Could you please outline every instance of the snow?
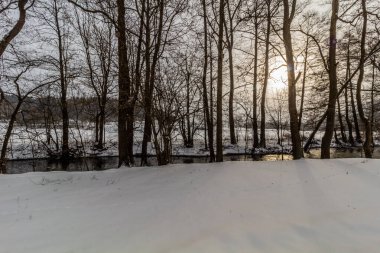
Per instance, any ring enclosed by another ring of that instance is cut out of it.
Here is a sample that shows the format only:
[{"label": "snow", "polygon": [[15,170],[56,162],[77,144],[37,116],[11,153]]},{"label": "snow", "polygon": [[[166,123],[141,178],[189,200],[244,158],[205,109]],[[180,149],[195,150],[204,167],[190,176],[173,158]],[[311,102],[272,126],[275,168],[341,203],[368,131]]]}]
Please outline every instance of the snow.
[{"label": "snow", "polygon": [[174,252],[219,252],[258,252],[262,253],[289,252],[378,252],[380,237],[380,160],[354,159],[335,160],[311,160],[268,162],[230,162],[210,164],[186,164],[161,167],[123,168],[100,172],[66,172],[32,173],[0,176],[0,253],[34,252],[43,253],[74,253]]},{"label": "snow", "polygon": [[[75,128],[70,128],[70,148],[79,148],[82,152],[81,157],[112,157],[118,155],[117,122],[108,122],[105,127],[106,137],[104,150],[94,150],[94,126],[88,122],[80,122],[81,127],[79,130]],[[8,148],[7,159],[12,160],[43,159],[49,157],[47,147],[41,143],[46,142],[46,130],[43,128],[29,128],[27,132],[23,126],[15,126]],[[194,137],[194,148],[186,148],[183,143],[183,139],[178,131],[174,131],[172,135],[172,155],[177,156],[189,156],[204,157],[209,155],[209,151],[204,148],[204,130],[198,130]],[[238,145],[231,145],[229,139],[229,128],[224,128],[223,133],[224,155],[252,154],[252,129],[246,129],[242,127],[236,127],[236,136],[238,140]],[[290,153],[291,147],[290,131],[283,130],[283,146],[277,145],[277,133],[275,129],[266,129],[266,140],[267,148],[258,148],[253,152],[258,155],[271,154]],[[136,126],[134,142],[134,154],[141,154],[141,145],[143,137],[143,122],[136,122]],[[311,146],[314,148],[319,148],[323,133],[318,131],[315,137],[316,143]],[[6,131],[7,123],[0,121],[0,144]],[[380,146],[380,137],[378,132],[374,132],[375,147]],[[155,150],[151,142],[148,145],[148,155],[155,155]],[[306,137],[310,135],[311,131],[302,131],[302,136]],[[337,148],[342,146],[332,142],[332,147]],[[50,149],[55,151],[54,144],[51,144]],[[57,133],[61,137],[61,132],[58,128]],[[351,147],[343,145],[347,150]],[[357,147],[362,147],[358,143]]]}]

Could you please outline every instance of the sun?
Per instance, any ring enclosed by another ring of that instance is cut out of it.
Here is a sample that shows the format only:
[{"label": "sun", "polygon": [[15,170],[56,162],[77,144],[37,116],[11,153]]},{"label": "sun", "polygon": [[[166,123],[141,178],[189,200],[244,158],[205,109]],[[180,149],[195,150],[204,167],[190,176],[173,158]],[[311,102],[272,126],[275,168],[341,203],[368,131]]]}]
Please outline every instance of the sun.
[{"label": "sun", "polygon": [[269,88],[277,90],[281,89],[285,89],[287,86],[287,77],[288,79],[287,72],[287,68],[285,63],[282,58],[278,58],[277,57],[271,67],[271,72],[269,78]]}]

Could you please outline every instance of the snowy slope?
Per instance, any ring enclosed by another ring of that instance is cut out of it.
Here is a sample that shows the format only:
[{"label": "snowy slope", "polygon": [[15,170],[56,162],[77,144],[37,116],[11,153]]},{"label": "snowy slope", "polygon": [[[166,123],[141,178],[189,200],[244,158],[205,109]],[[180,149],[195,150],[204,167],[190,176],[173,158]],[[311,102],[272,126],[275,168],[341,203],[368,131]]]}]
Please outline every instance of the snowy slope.
[{"label": "snowy slope", "polygon": [[380,238],[380,160],[348,159],[344,160],[312,160],[273,162],[228,162],[221,164],[180,165],[112,170],[103,172],[47,173],[33,173],[18,175],[0,175],[0,253],[27,253],[107,253],[194,252],[198,253],[227,252],[251,253],[302,252],[314,253],[321,252],[379,252]]}]

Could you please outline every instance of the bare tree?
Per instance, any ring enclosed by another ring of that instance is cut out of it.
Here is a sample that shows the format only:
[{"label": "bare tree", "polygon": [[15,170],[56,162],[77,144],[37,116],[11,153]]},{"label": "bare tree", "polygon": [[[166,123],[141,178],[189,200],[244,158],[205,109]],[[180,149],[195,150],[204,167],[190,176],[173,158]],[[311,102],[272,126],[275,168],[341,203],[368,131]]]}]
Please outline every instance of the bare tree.
[{"label": "bare tree", "polygon": [[[201,0],[202,7],[203,13],[203,22],[204,50],[203,75],[202,73],[202,87],[203,103],[205,114],[208,137],[208,143],[210,158],[210,162],[214,162],[215,160],[214,144],[212,119],[210,113],[210,107],[212,112],[212,104],[209,108],[208,92],[207,85],[207,79],[208,61],[209,57],[208,52],[208,38],[209,34],[208,32],[207,13],[207,9],[206,0]],[[212,85],[210,85],[211,89],[212,91]],[[210,72],[212,76],[212,71],[210,71]],[[212,93],[209,94],[212,96]]]},{"label": "bare tree", "polygon": [[[346,87],[344,91],[345,112],[345,118],[348,130],[348,140],[352,147],[353,146],[355,145],[355,141],[353,135],[353,126],[350,118],[349,103],[349,99],[348,94],[349,92],[349,87]],[[346,72],[345,81],[349,78],[351,70],[350,57],[350,33],[348,33],[348,43],[346,43],[347,50],[346,51]],[[356,118],[355,106],[354,102],[353,104],[352,111],[354,115],[354,118]],[[350,94],[354,93],[353,92],[352,89],[351,89],[350,90]],[[361,135],[357,128],[357,134]],[[350,84],[350,87],[352,88],[352,84]],[[352,100],[353,96],[351,96]]]},{"label": "bare tree", "polygon": [[270,42],[271,38],[271,34],[272,18],[276,14],[278,9],[278,5],[276,1],[270,0],[266,0],[266,25],[265,36],[264,71],[264,78],[262,90],[261,101],[261,109],[260,113],[261,117],[260,134],[260,147],[266,147],[266,137],[265,133],[266,127],[266,96],[269,77],[269,73],[270,69],[269,64]]},{"label": "bare tree", "polygon": [[[18,59],[16,63],[11,65],[13,69],[20,69],[14,76],[7,76],[7,80],[12,80],[13,85],[9,89],[12,95],[16,96],[17,102],[13,108],[4,137],[1,148],[0,161],[0,173],[6,173],[6,163],[8,147],[9,141],[20,110],[25,101],[34,93],[42,88],[47,85],[54,82],[43,82],[36,85],[29,85],[34,81],[23,77],[27,74],[34,68],[41,64],[37,61],[33,61],[26,59]],[[21,56],[16,55],[17,59]],[[18,54],[15,51],[14,54]]]},{"label": "bare tree", "polygon": [[366,49],[367,25],[368,20],[368,16],[366,4],[366,0],[361,0],[361,3],[363,22],[362,32],[360,46],[359,74],[357,83],[356,92],[356,99],[358,110],[359,115],[362,122],[365,128],[365,139],[363,144],[363,148],[366,158],[372,158],[373,149],[372,144],[372,125],[370,120],[365,114],[362,101],[362,88],[364,76],[365,62],[365,58],[367,54]]},{"label": "bare tree", "polygon": [[29,6],[27,6],[27,4],[29,0],[21,0],[15,1],[9,0],[5,0],[5,2],[2,2],[0,6],[0,14],[12,8],[14,4],[17,4],[18,11],[19,13],[19,17],[17,21],[14,25],[12,29],[6,34],[3,37],[0,41],[0,57],[2,56],[8,46],[15,37],[19,34],[23,27],[25,23],[26,19],[26,14],[27,10],[33,6],[35,1],[36,0],[32,0]]},{"label": "bare tree", "polygon": [[77,25],[78,31],[82,41],[85,56],[85,60],[87,67],[86,76],[90,87],[94,92],[96,96],[98,110],[95,117],[95,148],[102,150],[104,147],[106,112],[106,108],[108,100],[108,94],[112,88],[111,86],[114,79],[112,71],[112,62],[114,54],[114,50],[112,24],[107,24],[101,25],[96,22],[94,18],[87,13],[81,18],[78,13],[76,13]]},{"label": "bare tree", "polygon": [[119,166],[125,165],[130,166],[133,164],[133,122],[129,116],[134,108],[132,108],[130,102],[131,86],[130,70],[128,56],[129,54],[127,46],[126,29],[126,18],[125,20],[126,11],[125,0],[117,0],[117,27],[118,49],[118,65],[119,67],[118,78],[119,96],[118,115],[119,157]]},{"label": "bare tree", "polygon": [[119,167],[123,165],[131,166],[134,162],[133,152],[134,122],[134,110],[139,88],[133,86],[131,75],[129,58],[130,54],[128,49],[127,40],[126,8],[124,0],[117,0],[116,4],[109,2],[103,2],[87,0],[82,3],[79,3],[75,0],[67,0],[71,3],[83,11],[104,16],[110,23],[112,23],[116,30],[118,50],[117,48],[118,62],[118,141],[119,163]]},{"label": "bare tree", "polygon": [[69,63],[73,58],[73,53],[69,51],[69,46],[71,42],[70,38],[71,34],[69,26],[69,18],[67,14],[67,4],[62,0],[54,0],[47,2],[41,2],[39,6],[38,17],[52,32],[53,36],[52,35],[53,40],[50,38],[44,38],[52,48],[53,46],[55,53],[46,57],[52,71],[58,72],[59,80],[57,84],[59,88],[60,103],[62,126],[61,128],[62,132],[61,136],[62,140],[61,145],[61,150],[60,154],[62,161],[66,161],[70,158],[69,135],[69,122],[68,97],[68,86],[73,77],[73,70]]},{"label": "bare tree", "polygon": [[[26,21],[26,16],[27,10],[33,6],[35,1],[36,0],[32,0],[31,4],[27,7],[28,0],[5,0],[0,3],[0,15],[13,8],[15,8],[13,6],[17,4],[17,6],[19,13],[19,18],[10,31],[3,36],[0,41],[0,58],[2,57],[6,49],[11,42],[21,31]],[[4,98],[4,92],[0,86],[0,106]]]},{"label": "bare tree", "polygon": [[217,79],[217,121],[216,144],[216,162],[222,162],[223,160],[223,107],[222,109],[223,103],[223,46],[223,28],[225,20],[224,21],[225,4],[224,0],[220,0],[219,6],[218,35],[218,56]]},{"label": "bare tree", "polygon": [[283,91],[278,91],[273,99],[271,107],[269,111],[270,122],[276,130],[277,138],[277,144],[283,147],[283,132],[285,128],[286,128],[288,123],[285,114],[284,116],[286,105],[286,93],[285,95]]},{"label": "bare tree", "polygon": [[229,118],[230,140],[231,144],[235,145],[237,143],[235,131],[234,112],[234,94],[235,90],[234,61],[233,53],[234,43],[234,39],[235,31],[238,27],[240,20],[237,20],[238,15],[242,5],[243,1],[241,0],[233,1],[235,0],[226,0],[227,18],[228,22],[225,20],[224,24],[226,36],[226,41],[228,54],[229,66],[230,83],[229,98]]},{"label": "bare tree", "polygon": [[299,77],[296,78],[295,73],[294,55],[293,52],[291,30],[291,24],[294,18],[296,10],[296,5],[297,1],[293,0],[290,6],[288,0],[283,0],[284,8],[283,33],[283,38],[286,51],[286,57],[288,72],[288,101],[290,120],[290,125],[292,144],[292,151],[294,159],[299,159],[303,157],[303,152],[299,130],[298,123],[298,116],[296,98],[296,84]]},{"label": "bare tree", "polygon": [[337,82],[337,73],[336,54],[337,38],[336,33],[338,17],[339,7],[339,0],[332,0],[332,10],[330,26],[329,49],[328,69],[329,77],[329,99],[327,112],[326,121],[325,133],[322,139],[321,150],[321,158],[326,159],[330,158],[330,147],[332,138],[334,133],[335,121],[335,113],[337,97],[338,91]]},{"label": "bare tree", "polygon": [[199,90],[197,84],[198,81],[196,77],[197,67],[196,65],[197,61],[194,52],[190,52],[189,54],[185,53],[183,56],[183,60],[180,64],[181,73],[183,77],[185,85],[185,94],[184,99],[185,103],[184,108],[185,108],[184,112],[180,111],[181,116],[180,125],[180,129],[185,147],[190,148],[194,148],[194,135],[198,129],[197,125],[195,121],[196,117],[196,112],[199,108],[199,106],[195,106],[195,109],[193,105],[197,103],[197,99],[199,98],[198,93]]},{"label": "bare tree", "polygon": [[180,116],[180,112],[183,103],[187,103],[183,99],[179,98],[180,91],[186,88],[183,82],[181,82],[181,78],[175,67],[171,68],[168,66],[161,66],[157,75],[156,84],[154,88],[154,96],[152,112],[153,121],[153,139],[158,165],[165,165],[171,162],[172,146],[172,136],[174,128],[179,122]]},{"label": "bare tree", "polygon": [[157,67],[170,37],[169,34],[172,28],[175,18],[184,10],[186,3],[184,0],[174,1],[174,7],[171,12],[167,9],[170,7],[170,1],[159,0],[156,2],[150,0],[146,0],[146,4],[145,11],[146,11],[144,24],[145,28],[145,51],[144,55],[145,61],[145,79],[143,96],[144,95],[143,103],[145,116],[144,121],[144,130],[141,155],[141,165],[147,165],[147,152],[148,144],[151,140],[152,134],[152,126],[153,122],[152,115],[152,98],[155,82]]}]

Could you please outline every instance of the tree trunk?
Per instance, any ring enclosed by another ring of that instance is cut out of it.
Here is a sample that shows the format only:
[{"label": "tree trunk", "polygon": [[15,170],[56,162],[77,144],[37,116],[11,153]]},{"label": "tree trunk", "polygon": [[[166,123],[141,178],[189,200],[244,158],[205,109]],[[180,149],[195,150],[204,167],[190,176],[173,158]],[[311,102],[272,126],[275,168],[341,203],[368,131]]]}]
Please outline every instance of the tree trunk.
[{"label": "tree trunk", "polygon": [[336,33],[336,29],[338,17],[339,5],[339,0],[332,0],[332,12],[330,28],[330,34],[329,57],[329,99],[326,120],[326,126],[325,133],[322,139],[321,152],[321,159],[330,159],[330,147],[332,139],[334,133],[335,121],[335,112],[337,96],[337,79],[336,56],[336,46],[337,42]]},{"label": "tree trunk", "polygon": [[360,129],[359,122],[357,114],[355,100],[353,91],[354,87],[353,88],[353,84],[350,80],[350,91],[351,105],[354,122],[355,130],[355,138],[358,143],[361,143],[362,141],[362,139]]},{"label": "tree trunk", "polygon": [[146,14],[145,19],[146,17],[145,26],[146,33],[145,40],[145,62],[146,68],[145,72],[144,95],[144,115],[145,113],[144,122],[144,130],[141,155],[141,165],[147,165],[147,148],[148,144],[151,140],[152,130],[151,110],[152,104],[150,90],[150,85],[151,60],[150,51],[151,37],[150,20],[151,16],[150,11],[151,9],[150,4],[150,0],[146,0]]},{"label": "tree trunk", "polygon": [[[212,50],[212,41],[210,38],[209,42],[210,60],[210,85],[209,89],[210,93],[210,119],[209,142],[210,140],[209,146],[213,146],[213,151],[214,149],[214,111],[215,107],[214,102],[214,83],[213,76],[214,66]],[[211,154],[210,155],[210,160],[215,161],[216,159],[215,152]]]},{"label": "tree trunk", "polygon": [[294,17],[295,13],[296,6],[296,1],[293,1],[291,13],[289,9],[289,4],[288,0],[283,0],[284,4],[284,12],[283,33],[284,41],[286,52],[286,57],[288,72],[288,101],[290,120],[290,125],[292,144],[292,149],[293,159],[301,159],[303,156],[303,152],[302,148],[301,139],[298,126],[298,116],[296,98],[296,84],[295,69],[293,51],[292,45],[291,28],[291,23]]},{"label": "tree trunk", "polygon": [[258,120],[257,111],[257,94],[258,64],[258,32],[259,24],[257,11],[258,5],[257,1],[256,0],[255,7],[254,28],[254,34],[255,32],[254,39],[254,63],[253,92],[253,150],[259,146],[258,127],[257,118]]},{"label": "tree trunk", "polygon": [[29,0],[18,0],[19,19],[18,20],[11,30],[0,40],[0,58],[1,58],[7,47],[14,38],[19,34],[23,27],[25,23],[26,19],[26,11],[25,7],[28,1]]},{"label": "tree trunk", "polygon": [[260,147],[266,148],[266,137],[265,133],[266,127],[266,96],[267,88],[269,77],[269,47],[270,43],[271,23],[272,16],[271,11],[271,0],[267,1],[267,23],[266,32],[265,45],[266,43],[265,50],[265,59],[264,66],[265,64],[264,74],[264,78],[262,94],[261,99],[261,116],[260,137]]},{"label": "tree trunk", "polygon": [[59,21],[59,9],[57,5],[57,1],[55,0],[54,3],[54,16],[56,28],[58,43],[59,62],[60,82],[60,88],[61,96],[60,100],[61,104],[62,124],[62,135],[61,160],[66,161],[70,158],[69,141],[69,120],[67,100],[67,87],[66,72],[65,74],[66,69],[66,65],[64,57],[64,51],[65,51],[63,43],[63,37],[61,31],[61,27]]},{"label": "tree trunk", "polygon": [[13,129],[13,127],[17,117],[17,115],[21,106],[23,102],[23,100],[19,100],[11,116],[7,129],[6,133],[5,133],[1,151],[0,162],[0,173],[6,173],[6,158],[8,145]]},{"label": "tree trunk", "polygon": [[361,0],[363,12],[362,11],[363,19],[363,24],[361,41],[359,69],[359,75],[357,83],[357,90],[356,97],[358,108],[358,112],[361,120],[365,128],[365,140],[363,144],[364,153],[366,158],[372,158],[373,149],[372,146],[372,126],[370,120],[366,116],[364,112],[361,95],[362,84],[364,78],[364,74],[366,51],[366,45],[367,25],[368,15],[366,5],[366,0]]},{"label": "tree trunk", "polygon": [[346,143],[347,143],[347,140],[345,127],[343,121],[342,113],[341,112],[340,99],[338,96],[337,100],[338,112],[338,118],[340,127],[341,137],[343,142]]},{"label": "tree trunk", "polygon": [[234,80],[233,59],[233,33],[234,32],[230,31],[230,42],[228,46],[229,62],[230,85],[229,100],[229,121],[230,137],[230,141],[233,145],[237,144],[237,142],[235,132],[234,111]]},{"label": "tree trunk", "polygon": [[157,34],[154,39],[155,44],[154,49],[151,66],[149,66],[150,60],[150,55],[149,51],[150,47],[150,35],[151,29],[149,28],[150,18],[150,10],[151,8],[149,0],[146,1],[147,5],[147,14],[146,16],[147,20],[145,25],[146,27],[146,64],[148,73],[146,73],[146,77],[149,81],[146,80],[145,87],[145,93],[144,102],[145,114],[144,133],[142,147],[142,151],[141,164],[146,166],[147,162],[147,144],[151,141],[153,120],[152,115],[152,108],[153,104],[152,101],[154,86],[156,75],[156,69],[159,59],[162,40],[164,9],[165,1],[162,0],[158,1],[159,13],[159,18],[157,30]]},{"label": "tree trunk", "polygon": [[[350,98],[352,114],[353,115],[355,131],[356,139],[357,142],[361,143],[361,136],[360,129],[358,121],[358,119],[356,111],[356,107],[354,97],[353,89],[353,85],[351,80],[349,80],[349,87],[346,88],[350,90]],[[351,47],[350,48],[351,42],[351,34],[347,35],[349,36],[347,46],[347,63],[348,79],[351,75],[351,57],[350,53]]]},{"label": "tree trunk", "polygon": [[336,129],[334,129],[334,135],[335,141],[337,145],[341,145],[342,144],[338,137]]},{"label": "tree trunk", "polygon": [[349,117],[348,97],[348,92],[346,88],[344,93],[345,99],[345,118],[348,130],[348,141],[352,147],[353,145],[354,147],[355,143],[353,136],[353,128],[352,123]]},{"label": "tree trunk", "polygon": [[216,154],[216,162],[222,162],[223,160],[223,110],[222,112],[223,98],[223,34],[224,12],[224,0],[220,0],[219,13],[219,22],[218,45],[218,66],[217,89],[217,130],[216,137],[217,141]]},{"label": "tree trunk", "polygon": [[[129,162],[131,165],[134,164],[134,149],[133,151],[134,143],[134,132],[135,110],[136,102],[138,97],[139,91],[141,84],[141,62],[143,37],[144,27],[144,18],[146,5],[145,0],[141,0],[142,8],[140,16],[139,33],[137,49],[136,56],[137,54],[135,65],[135,71],[134,86],[130,85],[127,103],[126,116],[127,123],[126,130],[126,137],[128,141],[126,148],[126,150]],[[130,81],[129,72],[128,74],[129,79]]]},{"label": "tree trunk", "polygon": [[[213,127],[210,112],[208,100],[207,89],[207,81],[208,55],[208,44],[207,13],[206,0],[202,0],[201,3],[202,3],[203,13],[204,36],[204,57],[203,72],[202,79],[203,97],[203,101],[205,114],[205,118],[207,130],[208,140],[208,144],[210,155],[210,162],[214,162],[215,160],[214,148],[213,141]],[[212,80],[210,84],[212,90]],[[212,76],[212,71],[211,73],[211,78]],[[209,95],[212,96],[212,93]]]},{"label": "tree trunk", "polygon": [[[376,70],[375,66],[376,60],[376,56],[374,56],[372,66],[373,67],[372,72],[372,77],[371,94],[371,115],[370,119],[371,123],[371,126],[374,127],[375,119],[374,121],[375,113],[375,84]],[[374,147],[373,135],[372,137],[372,141],[373,147]]]},{"label": "tree trunk", "polygon": [[185,140],[185,147],[189,148],[193,148],[194,144],[193,139],[191,127],[190,112],[190,82],[191,74],[187,69],[186,78],[186,131],[187,137]]},{"label": "tree trunk", "polygon": [[322,124],[325,120],[327,116],[327,111],[326,111],[318,122],[313,131],[310,135],[307,141],[304,146],[304,152],[308,152],[313,141],[315,136]]},{"label": "tree trunk", "polygon": [[298,127],[301,131],[303,112],[304,105],[305,91],[306,86],[307,70],[308,57],[309,47],[309,36],[308,36],[306,41],[305,56],[304,60],[303,77],[302,83],[301,100],[300,105],[299,118]]},{"label": "tree trunk", "polygon": [[129,72],[128,53],[127,45],[126,40],[126,29],[125,16],[126,10],[124,0],[117,0],[117,24],[118,52],[118,62],[119,68],[118,79],[119,93],[118,116],[118,135],[119,163],[119,167],[123,165],[127,166],[131,166],[134,162],[130,160],[133,155],[134,154],[130,154],[130,146],[133,145],[133,139],[128,139],[129,132],[133,131],[133,127],[131,130],[131,120],[128,116],[128,102],[130,94],[131,89]]},{"label": "tree trunk", "polygon": [[97,112],[95,118],[95,143],[96,143],[95,147],[98,148],[99,140],[99,132],[100,118],[100,114],[101,113]]},{"label": "tree trunk", "polygon": [[98,147],[99,149],[103,149],[104,147],[105,129],[106,113],[107,98],[107,94],[106,90],[103,94],[101,101],[101,103],[99,115],[99,130]]},{"label": "tree trunk", "polygon": [[[352,123],[349,116],[349,110],[348,91],[348,87],[346,87],[344,91],[345,105],[345,117],[347,125],[348,131],[349,137],[348,135],[348,140],[351,146],[355,146],[355,143],[353,135],[353,128]],[[350,77],[350,67],[351,69],[350,62],[350,40],[347,44],[347,52],[346,75],[346,79],[347,81]]]}]

